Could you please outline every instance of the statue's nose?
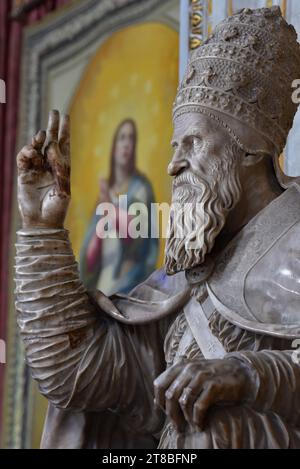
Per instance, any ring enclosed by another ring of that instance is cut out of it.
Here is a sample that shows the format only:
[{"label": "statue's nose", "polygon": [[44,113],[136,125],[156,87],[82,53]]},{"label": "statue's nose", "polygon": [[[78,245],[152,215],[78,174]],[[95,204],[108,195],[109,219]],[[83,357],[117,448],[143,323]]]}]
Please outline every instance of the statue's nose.
[{"label": "statue's nose", "polygon": [[171,176],[176,176],[181,170],[186,169],[189,165],[189,164],[186,158],[181,155],[176,156],[175,154],[174,156],[168,167],[168,174]]}]

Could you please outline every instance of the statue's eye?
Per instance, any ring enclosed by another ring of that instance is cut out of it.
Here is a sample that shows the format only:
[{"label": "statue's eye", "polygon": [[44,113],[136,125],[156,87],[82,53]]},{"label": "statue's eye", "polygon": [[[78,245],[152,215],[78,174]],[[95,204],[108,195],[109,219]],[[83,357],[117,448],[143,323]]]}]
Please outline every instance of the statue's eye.
[{"label": "statue's eye", "polygon": [[197,146],[201,145],[202,141],[202,139],[201,138],[197,136],[194,136],[192,137],[193,141],[193,145],[196,146]]},{"label": "statue's eye", "polygon": [[190,149],[197,145],[201,142],[201,139],[199,137],[192,135],[184,139],[184,142],[183,142],[186,148],[190,148]]},{"label": "statue's eye", "polygon": [[174,149],[178,148],[178,143],[174,141],[172,141],[171,144],[172,148]]}]

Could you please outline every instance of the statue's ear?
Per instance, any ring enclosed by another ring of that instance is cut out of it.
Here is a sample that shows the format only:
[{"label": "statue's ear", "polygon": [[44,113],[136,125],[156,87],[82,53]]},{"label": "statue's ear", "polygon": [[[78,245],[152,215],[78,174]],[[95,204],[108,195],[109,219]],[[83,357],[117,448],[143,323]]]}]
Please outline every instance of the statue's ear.
[{"label": "statue's ear", "polygon": [[242,159],[242,166],[247,167],[253,166],[261,162],[264,157],[265,159],[265,155],[260,153],[258,154],[256,154],[246,153]]}]

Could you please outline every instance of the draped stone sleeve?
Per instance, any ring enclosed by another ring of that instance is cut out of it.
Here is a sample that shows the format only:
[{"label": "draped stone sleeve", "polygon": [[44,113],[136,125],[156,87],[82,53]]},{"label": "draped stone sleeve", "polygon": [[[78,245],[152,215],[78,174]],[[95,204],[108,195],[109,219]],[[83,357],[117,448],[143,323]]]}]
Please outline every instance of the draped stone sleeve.
[{"label": "draped stone sleeve", "polygon": [[287,422],[296,427],[300,428],[300,364],[294,363],[292,351],[262,350],[264,351],[254,352],[248,351],[229,354],[227,357],[242,360],[253,374],[253,385],[249,392],[249,401],[252,408],[260,412],[273,412],[281,416]]},{"label": "draped stone sleeve", "polygon": [[69,242],[67,230],[47,230],[23,230],[18,233],[16,264],[16,285],[18,322],[25,345],[27,362],[42,394],[56,407],[76,411],[104,411],[108,409],[131,418],[136,430],[146,428],[147,432],[158,431],[161,421],[161,416],[153,406],[153,379],[164,370],[165,365],[163,351],[163,331],[159,322],[145,326],[129,326],[123,325],[104,315],[90,300],[79,278],[77,265]]}]

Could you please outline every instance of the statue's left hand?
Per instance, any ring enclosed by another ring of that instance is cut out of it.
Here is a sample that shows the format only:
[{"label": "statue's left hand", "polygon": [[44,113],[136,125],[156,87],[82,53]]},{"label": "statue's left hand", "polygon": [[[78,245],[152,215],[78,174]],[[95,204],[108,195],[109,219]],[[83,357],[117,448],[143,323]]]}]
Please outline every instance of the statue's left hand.
[{"label": "statue's left hand", "polygon": [[210,407],[216,404],[224,404],[224,405],[240,403],[245,401],[251,387],[251,376],[247,369],[240,361],[235,359],[213,360],[204,360],[181,361],[168,369],[156,379],[154,383],[155,397],[155,402],[167,415],[178,431],[183,431],[187,423],[192,427],[200,431],[204,430],[205,418]]}]

